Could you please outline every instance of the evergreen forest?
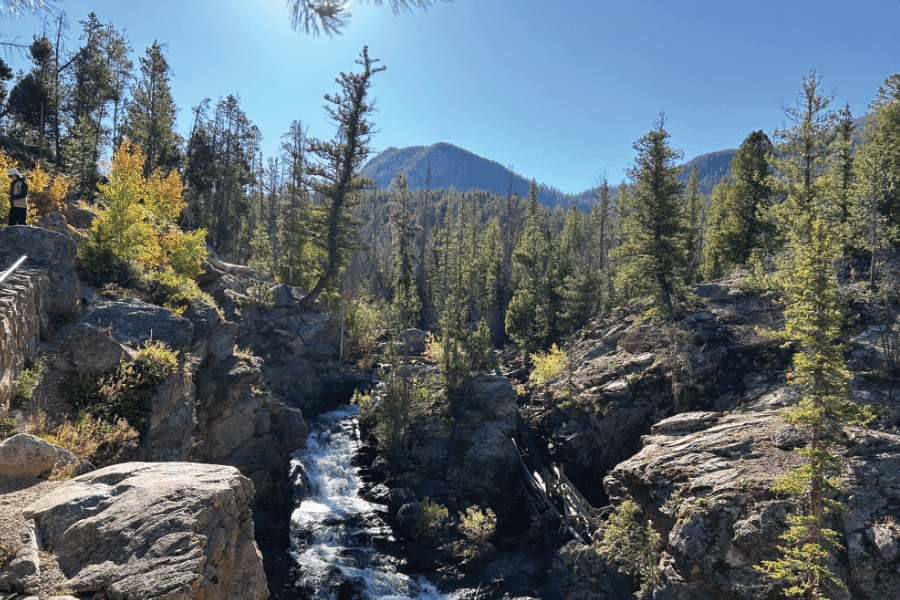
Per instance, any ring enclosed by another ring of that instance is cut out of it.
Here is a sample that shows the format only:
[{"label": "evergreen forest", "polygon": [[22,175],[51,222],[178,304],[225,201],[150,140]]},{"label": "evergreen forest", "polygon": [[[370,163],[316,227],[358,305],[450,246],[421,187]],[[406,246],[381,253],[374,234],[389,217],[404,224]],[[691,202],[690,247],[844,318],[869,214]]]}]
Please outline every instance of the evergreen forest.
[{"label": "evergreen forest", "polygon": [[[156,42],[136,60],[125,34],[93,13],[77,23],[78,42],[68,47],[64,14],[22,51],[30,57],[31,70],[14,74],[4,61],[0,66],[3,136],[8,148],[51,175],[66,174],[69,197],[102,209],[101,187],[109,181],[109,160],[126,142],[142,151],[144,177],[177,173],[183,185],[183,209],[175,220],[184,232],[203,230],[208,247],[229,262],[249,264],[261,274],[311,290],[328,270],[321,293],[333,305],[342,294],[346,305],[377,311],[382,324],[392,327],[414,326],[437,332],[448,306],[461,306],[471,327],[484,320],[495,347],[514,342],[529,354],[561,342],[594,315],[634,301],[646,302],[649,310],[662,316],[690,295],[690,284],[746,270],[764,271],[786,256],[793,234],[813,218],[821,218],[846,255],[874,255],[897,245],[898,185],[900,178],[900,74],[889,75],[874,93],[867,118],[851,115],[847,107],[834,106],[815,69],[802,79],[784,129],[749,132],[739,149],[705,156],[703,172],[685,158],[667,132],[664,113],[634,145],[634,163],[623,182],[602,181],[576,202],[547,206],[555,190],[532,181],[525,195],[515,190],[513,173],[504,192],[433,186],[430,164],[415,191],[406,184],[407,173],[393,173],[391,186],[379,189],[361,170],[369,156],[367,128],[351,157],[339,155],[353,101],[363,121],[372,93],[363,98],[326,96],[338,129],[334,142],[308,138],[304,121],[320,115],[299,115],[281,137],[281,153],[265,157],[260,148],[261,133],[234,94],[182,110],[174,104],[164,42]],[[336,160],[347,160],[351,185],[336,195],[329,192]],[[178,113],[191,122],[186,139],[175,128]],[[411,301],[415,307],[396,322],[396,303]],[[464,297],[449,302],[447,294],[456,288]],[[377,67],[370,74],[377,85]]]}]

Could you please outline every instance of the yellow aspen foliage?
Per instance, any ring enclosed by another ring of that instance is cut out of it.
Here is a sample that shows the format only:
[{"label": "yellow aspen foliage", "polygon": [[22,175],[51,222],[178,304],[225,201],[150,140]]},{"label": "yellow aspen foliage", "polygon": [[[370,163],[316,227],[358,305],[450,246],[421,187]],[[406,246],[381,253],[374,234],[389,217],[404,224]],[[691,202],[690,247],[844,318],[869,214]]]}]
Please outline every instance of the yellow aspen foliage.
[{"label": "yellow aspen foliage", "polygon": [[61,212],[63,200],[68,192],[69,184],[68,178],[62,174],[52,177],[38,165],[27,175],[29,187],[28,197],[29,201],[27,223],[31,225],[35,224],[38,217],[51,212]]},{"label": "yellow aspen foliage", "polygon": [[144,155],[138,145],[125,140],[105,169],[108,181],[99,186],[105,211],[101,211],[93,222],[88,235],[89,241],[79,250],[89,269],[102,272],[115,272],[118,266],[135,261],[149,277],[169,288],[177,287],[200,273],[200,265],[206,254],[204,229],[183,234],[174,223],[185,206],[182,196],[183,186],[177,172],[173,170],[165,178],[158,170],[145,179],[143,175]]}]

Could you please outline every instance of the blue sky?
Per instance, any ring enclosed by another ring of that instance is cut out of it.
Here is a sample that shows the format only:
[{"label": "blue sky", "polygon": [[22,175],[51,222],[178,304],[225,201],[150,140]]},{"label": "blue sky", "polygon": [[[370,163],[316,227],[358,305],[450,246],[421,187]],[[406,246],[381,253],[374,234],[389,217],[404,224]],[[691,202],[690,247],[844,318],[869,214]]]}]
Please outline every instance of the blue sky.
[{"label": "blue sky", "polygon": [[[57,0],[71,22],[68,47],[76,49],[82,20],[93,10],[101,21],[125,30],[138,57],[156,39],[167,45],[173,94],[180,109],[178,127],[185,134],[190,127],[190,109],[204,99],[239,94],[243,111],[262,130],[264,154],[272,156],[292,120],[303,120],[312,136],[330,138],[335,133],[323,110],[323,94],[338,91],[334,79],[340,71],[350,71],[363,45],[388,68],[373,78],[372,93],[376,100],[374,149],[448,142],[515,168],[516,172],[571,193],[593,187],[603,172],[616,184],[635,157],[631,144],[652,127],[660,111],[666,112],[672,147],[684,150],[685,158],[738,145],[754,129],[770,132],[785,121],[782,106],[792,104],[804,73],[816,67],[826,89],[836,92],[835,109],[848,102],[855,116],[863,113],[886,77],[900,70],[900,1],[863,0],[856,3],[800,0],[690,1],[460,0],[394,16],[389,7],[349,0],[353,16],[342,37],[312,37],[291,30],[285,0]],[[27,39],[42,26],[34,17],[0,21],[3,36]],[[13,59],[14,68],[27,68],[26,61]]]}]

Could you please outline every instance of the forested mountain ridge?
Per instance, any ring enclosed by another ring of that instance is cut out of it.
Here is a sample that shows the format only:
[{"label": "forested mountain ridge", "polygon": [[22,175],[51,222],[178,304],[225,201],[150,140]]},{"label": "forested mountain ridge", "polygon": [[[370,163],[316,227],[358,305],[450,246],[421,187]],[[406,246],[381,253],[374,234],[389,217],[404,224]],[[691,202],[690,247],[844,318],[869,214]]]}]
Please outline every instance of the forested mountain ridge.
[{"label": "forested mountain ridge", "polygon": [[[389,147],[370,159],[363,168],[364,174],[375,180],[379,189],[387,189],[396,175],[401,172],[405,173],[410,191],[428,188],[433,189],[449,189],[451,185],[458,191],[465,192],[473,188],[504,194],[508,193],[511,179],[512,190],[522,197],[527,196],[529,180],[497,162],[446,142],[439,142],[429,146]],[[713,187],[722,177],[731,175],[730,163],[737,150],[730,148],[699,155],[684,163],[679,180],[686,184],[695,165],[698,169],[699,193],[709,196]],[[577,194],[565,193],[545,183],[538,183],[539,197],[541,203],[551,208],[557,205],[587,207],[594,203],[595,189],[591,188]],[[867,114],[853,120],[855,132],[854,146],[859,143],[859,137],[865,125]],[[429,164],[431,168],[431,185],[425,184]]]},{"label": "forested mountain ridge", "polygon": [[[416,146],[401,148],[389,147],[374,157],[363,167],[364,174],[375,180],[379,189],[387,189],[398,172],[406,174],[409,189],[413,191],[421,189],[449,189],[451,185],[458,191],[465,192],[473,188],[503,194],[508,194],[511,177],[513,191],[523,197],[527,196],[529,181],[499,163],[448,143],[442,142],[427,146]],[[686,163],[679,179],[686,183],[694,164],[698,167],[701,194],[710,194],[713,186],[723,177],[730,174],[729,164],[735,153],[736,149],[727,149],[697,156]],[[545,183],[538,183],[538,200],[547,207],[572,205],[586,208],[594,202],[595,189],[589,189],[577,194],[564,193]],[[432,181],[426,186],[426,175],[430,164]]]},{"label": "forested mountain ridge", "polygon": [[[389,147],[370,160],[363,168],[363,173],[377,182],[377,188],[387,189],[400,171],[405,174],[410,190],[426,189],[449,189],[451,185],[458,191],[465,192],[473,188],[506,194],[511,184],[513,191],[524,197],[528,194],[529,181],[499,163],[448,143],[441,142],[426,146],[416,146],[401,148]],[[539,201],[552,208],[557,202],[555,197],[543,190],[539,195]],[[426,179],[429,166],[431,170],[431,181],[427,184]]]}]

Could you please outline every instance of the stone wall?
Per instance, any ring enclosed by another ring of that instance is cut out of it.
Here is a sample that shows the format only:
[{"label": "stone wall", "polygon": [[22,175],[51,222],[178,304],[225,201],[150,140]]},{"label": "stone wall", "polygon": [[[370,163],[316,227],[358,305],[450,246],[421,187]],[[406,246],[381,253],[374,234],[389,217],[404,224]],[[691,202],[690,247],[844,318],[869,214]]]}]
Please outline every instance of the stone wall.
[{"label": "stone wall", "polygon": [[17,271],[0,284],[0,413],[4,412],[9,403],[15,396],[15,381],[19,372],[24,366],[27,359],[33,357],[38,347],[41,333],[48,330],[47,307],[50,301],[50,283],[46,270],[25,269]]}]

